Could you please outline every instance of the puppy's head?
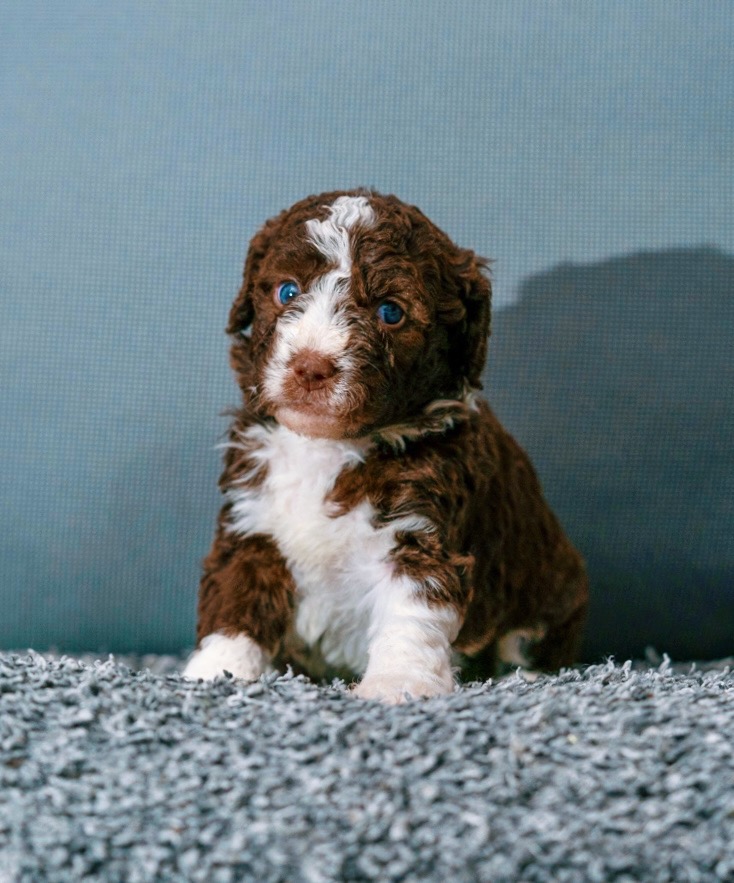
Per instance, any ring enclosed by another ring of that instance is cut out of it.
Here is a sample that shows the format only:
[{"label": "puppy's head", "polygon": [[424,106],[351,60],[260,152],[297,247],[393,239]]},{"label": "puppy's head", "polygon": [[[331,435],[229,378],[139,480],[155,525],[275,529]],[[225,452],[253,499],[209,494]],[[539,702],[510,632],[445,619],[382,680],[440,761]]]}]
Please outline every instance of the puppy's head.
[{"label": "puppy's head", "polygon": [[469,388],[478,388],[485,358],[490,318],[490,288],[485,261],[469,250],[460,249],[417,209],[394,198],[360,190],[311,196],[267,222],[251,242],[245,266],[243,284],[230,313],[228,332],[235,337],[230,357],[240,385],[252,407],[297,432],[315,437],[354,438],[415,417],[434,400],[458,398]]}]

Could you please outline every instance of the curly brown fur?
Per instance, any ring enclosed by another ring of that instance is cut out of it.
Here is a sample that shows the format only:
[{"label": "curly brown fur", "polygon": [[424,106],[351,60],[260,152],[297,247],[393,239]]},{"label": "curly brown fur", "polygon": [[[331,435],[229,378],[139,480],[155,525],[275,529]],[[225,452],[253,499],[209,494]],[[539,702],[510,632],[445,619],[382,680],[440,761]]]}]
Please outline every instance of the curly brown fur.
[{"label": "curly brown fur", "polygon": [[451,660],[474,660],[472,674],[493,675],[496,659],[554,669],[574,662],[589,594],[583,563],[548,506],[528,458],[477,394],[489,336],[491,291],[486,261],[457,246],[418,210],[393,197],[361,190],[308,197],[269,221],[250,243],[241,290],[230,312],[231,362],[244,396],[233,425],[221,485],[227,497],[200,591],[198,637],[203,642],[186,669],[191,676],[215,676],[238,647],[234,674],[256,678],[265,660],[294,664],[319,676],[334,670],[363,676],[357,694],[395,702],[414,695],[434,695],[452,689]]}]

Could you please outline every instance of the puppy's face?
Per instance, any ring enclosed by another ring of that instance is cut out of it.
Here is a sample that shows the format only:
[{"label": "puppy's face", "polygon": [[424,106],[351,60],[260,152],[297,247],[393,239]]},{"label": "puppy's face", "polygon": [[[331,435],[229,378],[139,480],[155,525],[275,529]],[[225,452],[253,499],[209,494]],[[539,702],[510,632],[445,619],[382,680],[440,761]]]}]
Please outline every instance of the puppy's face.
[{"label": "puppy's face", "polygon": [[232,308],[228,330],[233,336],[232,363],[246,398],[257,411],[300,433],[314,437],[353,438],[413,417],[432,400],[459,397],[466,388],[479,387],[489,328],[490,289],[483,262],[470,251],[459,249],[417,209],[388,196],[357,191],[308,197],[266,224],[252,241],[245,266],[243,286]]}]

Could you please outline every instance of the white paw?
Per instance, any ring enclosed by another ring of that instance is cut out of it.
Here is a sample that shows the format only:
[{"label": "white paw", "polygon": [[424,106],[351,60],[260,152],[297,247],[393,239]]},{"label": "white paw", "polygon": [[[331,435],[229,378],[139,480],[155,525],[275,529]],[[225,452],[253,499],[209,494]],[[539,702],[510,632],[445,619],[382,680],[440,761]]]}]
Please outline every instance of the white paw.
[{"label": "white paw", "polygon": [[246,635],[242,634],[231,637],[218,633],[213,633],[202,639],[200,646],[189,659],[182,673],[186,678],[210,680],[222,675],[226,670],[236,678],[249,681],[258,679],[269,667],[269,657],[261,647]]},{"label": "white paw", "polygon": [[390,704],[401,704],[411,699],[436,697],[453,693],[455,684],[449,668],[445,673],[437,675],[432,673],[410,673],[392,672],[377,674],[366,673],[363,679],[354,689],[354,695],[362,699],[378,700]]}]

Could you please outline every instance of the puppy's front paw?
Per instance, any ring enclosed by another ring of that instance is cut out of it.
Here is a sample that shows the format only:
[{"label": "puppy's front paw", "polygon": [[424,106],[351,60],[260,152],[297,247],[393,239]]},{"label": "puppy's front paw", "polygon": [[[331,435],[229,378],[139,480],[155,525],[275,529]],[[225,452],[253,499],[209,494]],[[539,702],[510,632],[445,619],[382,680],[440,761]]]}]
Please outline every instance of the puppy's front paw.
[{"label": "puppy's front paw", "polygon": [[247,635],[242,634],[232,637],[219,633],[214,633],[201,640],[200,648],[194,652],[188,661],[182,673],[185,678],[211,680],[229,671],[235,678],[249,681],[256,680],[268,669],[269,659],[264,650]]},{"label": "puppy's front paw", "polygon": [[428,673],[423,675],[419,674],[394,672],[375,674],[366,673],[362,680],[354,689],[354,695],[362,699],[378,700],[390,704],[401,704],[411,699],[420,698],[427,698],[450,694],[454,689],[454,682],[450,670],[443,674],[439,675]]}]

